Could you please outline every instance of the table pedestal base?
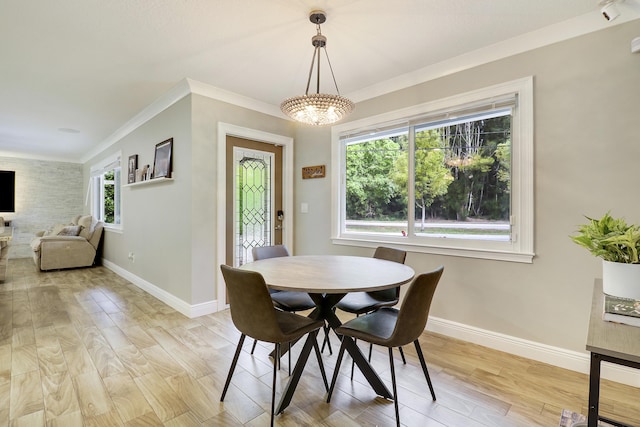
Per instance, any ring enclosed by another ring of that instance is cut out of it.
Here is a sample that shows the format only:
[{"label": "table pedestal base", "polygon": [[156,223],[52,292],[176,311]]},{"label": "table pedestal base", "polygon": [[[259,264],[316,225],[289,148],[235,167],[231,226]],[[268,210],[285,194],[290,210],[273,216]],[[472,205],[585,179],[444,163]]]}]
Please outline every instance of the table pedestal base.
[{"label": "table pedestal base", "polygon": [[[387,399],[393,399],[393,395],[388,389],[371,366],[352,338],[338,335],[339,338],[345,342],[345,348],[365,377],[377,395],[381,396]],[[346,294],[309,294],[316,304],[316,308],[310,313],[309,317],[313,319],[321,319],[325,320],[331,329],[335,331],[342,323],[336,315],[333,308]],[[287,384],[276,413],[281,413],[288,406],[290,402],[312,348],[314,345],[307,340],[301,352],[288,384]]]}]

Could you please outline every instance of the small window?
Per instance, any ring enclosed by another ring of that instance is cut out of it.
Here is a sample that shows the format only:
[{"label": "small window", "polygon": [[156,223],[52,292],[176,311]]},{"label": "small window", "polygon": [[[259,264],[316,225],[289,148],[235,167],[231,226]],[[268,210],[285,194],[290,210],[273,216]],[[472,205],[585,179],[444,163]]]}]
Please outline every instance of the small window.
[{"label": "small window", "polygon": [[409,250],[526,262],[531,262],[533,254],[533,230],[532,93],[531,78],[376,117],[389,121],[366,120],[333,127],[334,159],[338,163],[334,199],[339,208],[334,211],[334,242],[340,244],[368,245],[383,243],[407,245]]},{"label": "small window", "polygon": [[96,219],[104,222],[107,228],[120,228],[121,222],[121,156],[119,155],[107,159],[100,164],[96,165],[91,169],[90,187],[91,201],[92,199],[91,210],[92,214]]}]

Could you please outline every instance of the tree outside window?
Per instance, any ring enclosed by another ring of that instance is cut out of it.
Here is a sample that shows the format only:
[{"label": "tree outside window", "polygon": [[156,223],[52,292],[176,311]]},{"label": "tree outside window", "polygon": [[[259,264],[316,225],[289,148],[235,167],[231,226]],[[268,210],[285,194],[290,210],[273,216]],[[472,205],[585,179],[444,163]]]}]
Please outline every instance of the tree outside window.
[{"label": "tree outside window", "polygon": [[[374,134],[346,144],[345,163],[345,207],[346,212],[345,231],[360,233],[377,233],[406,236],[412,229],[414,236],[449,237],[506,240],[510,239],[511,137],[511,109],[472,115],[466,118],[434,123],[421,123],[393,132],[385,131],[381,138]],[[414,227],[408,227],[408,209],[413,209]]]}]

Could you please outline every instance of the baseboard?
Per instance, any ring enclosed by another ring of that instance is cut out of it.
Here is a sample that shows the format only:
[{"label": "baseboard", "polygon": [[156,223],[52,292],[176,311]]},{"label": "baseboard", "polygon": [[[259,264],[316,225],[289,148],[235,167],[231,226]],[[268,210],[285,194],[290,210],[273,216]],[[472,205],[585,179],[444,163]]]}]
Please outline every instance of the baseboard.
[{"label": "baseboard", "polygon": [[130,282],[141,289],[157,298],[185,316],[192,318],[213,313],[217,311],[217,301],[215,300],[193,305],[188,304],[188,303],[151,283],[107,260],[102,259],[102,265]]},{"label": "baseboard", "polygon": [[[427,330],[447,336],[501,351],[589,375],[590,355],[586,351],[583,353],[539,343],[459,323],[436,317],[430,317],[427,326]],[[613,364],[603,363],[601,373],[602,378],[640,388],[640,372],[635,369]]]},{"label": "baseboard", "polygon": [[[427,324],[427,330],[447,336],[501,351],[589,375],[590,356],[586,351],[583,353],[531,341],[431,316]],[[160,288],[107,260],[103,260],[104,266],[165,303],[186,316],[192,318],[213,313],[218,311],[217,300],[199,304],[191,305]],[[640,371],[615,364],[602,363],[601,377],[609,380],[636,387],[640,387]]]}]

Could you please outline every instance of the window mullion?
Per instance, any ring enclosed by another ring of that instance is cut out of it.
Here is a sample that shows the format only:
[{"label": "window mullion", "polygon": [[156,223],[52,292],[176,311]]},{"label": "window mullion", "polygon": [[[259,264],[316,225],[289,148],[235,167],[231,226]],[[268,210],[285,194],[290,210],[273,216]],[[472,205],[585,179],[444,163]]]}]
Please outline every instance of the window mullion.
[{"label": "window mullion", "polygon": [[410,126],[408,130],[408,172],[407,170],[408,176],[407,182],[408,187],[407,192],[408,196],[407,217],[408,224],[407,225],[407,236],[414,237],[415,217],[415,126]]},{"label": "window mullion", "polygon": [[104,201],[105,193],[105,181],[104,174],[100,176],[100,219],[105,222],[105,199]]}]

